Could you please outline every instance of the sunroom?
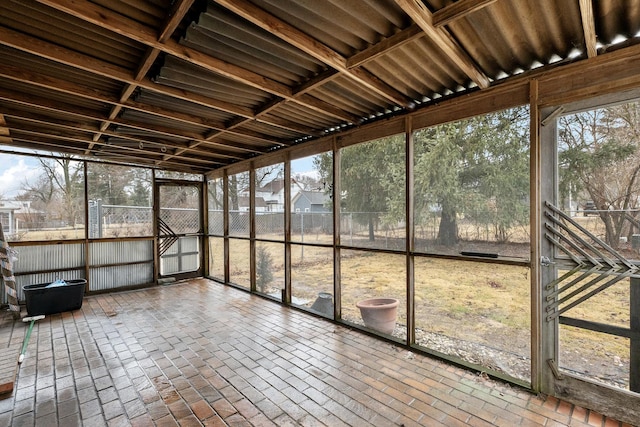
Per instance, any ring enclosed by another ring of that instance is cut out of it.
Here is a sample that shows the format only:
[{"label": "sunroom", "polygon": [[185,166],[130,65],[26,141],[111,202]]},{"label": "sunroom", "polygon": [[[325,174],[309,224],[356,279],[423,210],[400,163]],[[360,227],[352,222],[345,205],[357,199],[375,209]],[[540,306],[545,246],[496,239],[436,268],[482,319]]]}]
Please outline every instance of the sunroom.
[{"label": "sunroom", "polygon": [[[85,308],[53,314],[32,326],[38,343],[45,324],[61,339],[69,321],[101,308],[105,325],[123,324],[135,335],[135,322],[116,319],[128,298],[145,310],[144,298],[170,298],[204,322],[246,316],[248,329],[264,339],[250,324],[264,320],[260,311],[281,315],[372,341],[371,358],[391,345],[401,358],[432,360],[528,393],[557,399],[553,412],[572,404],[568,418],[547,418],[556,422],[607,422],[640,424],[640,1],[428,0],[305,1],[283,0],[157,0],[131,1],[9,0],[0,4],[0,202],[4,280],[0,296],[8,315],[2,324],[4,348],[23,345],[26,285],[83,280]],[[375,413],[375,397],[370,418],[337,418],[346,425],[449,424],[424,412],[412,420]],[[1,419],[17,425],[28,410],[19,413],[21,369],[14,366],[16,390]],[[270,341],[305,340],[298,324],[284,322]],[[140,330],[171,342],[177,331],[141,321]],[[220,296],[219,319],[197,300]],[[423,383],[407,380],[403,394],[429,388]],[[221,350],[234,327],[217,333]],[[111,425],[104,403],[94,416]],[[496,412],[477,420],[500,425]],[[469,407],[457,423],[473,424]],[[200,363],[212,372],[230,367]],[[285,423],[262,410],[271,423]],[[32,343],[26,356],[38,359]],[[198,423],[207,423],[192,407]],[[340,342],[331,346],[340,356]]]}]

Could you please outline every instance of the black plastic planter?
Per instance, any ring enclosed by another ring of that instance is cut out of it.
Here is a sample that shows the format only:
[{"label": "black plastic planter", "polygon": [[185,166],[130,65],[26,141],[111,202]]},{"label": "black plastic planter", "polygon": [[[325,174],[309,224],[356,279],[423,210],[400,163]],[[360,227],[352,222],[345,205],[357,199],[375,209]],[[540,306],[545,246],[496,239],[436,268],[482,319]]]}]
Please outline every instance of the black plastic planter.
[{"label": "black plastic planter", "polygon": [[86,283],[86,279],[66,280],[66,284],[61,286],[50,287],[51,283],[28,285],[23,286],[23,290],[25,295],[27,311],[29,316],[44,315],[54,314],[79,309],[82,305]]}]

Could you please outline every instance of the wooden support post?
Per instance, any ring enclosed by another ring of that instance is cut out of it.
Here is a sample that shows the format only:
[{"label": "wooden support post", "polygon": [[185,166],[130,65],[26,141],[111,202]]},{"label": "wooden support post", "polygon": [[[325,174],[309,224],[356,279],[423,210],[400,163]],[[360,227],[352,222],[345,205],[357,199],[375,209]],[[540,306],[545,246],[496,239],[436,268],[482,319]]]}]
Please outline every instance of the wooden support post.
[{"label": "wooden support post", "polygon": [[405,120],[405,137],[406,155],[405,159],[406,181],[405,207],[406,211],[406,283],[407,339],[406,344],[409,345],[415,344],[415,273],[415,266],[413,254],[414,248],[415,225],[414,224],[414,199],[413,195],[414,191],[414,142],[411,115]]},{"label": "wooden support post", "polygon": [[291,271],[292,262],[291,259],[291,195],[291,159],[290,152],[285,152],[284,173],[285,182],[284,191],[284,238],[285,242],[284,247],[284,282],[285,280],[282,298],[282,302],[287,305],[291,304],[292,296]]},{"label": "wooden support post", "polygon": [[630,346],[630,367],[629,390],[635,392],[640,392],[640,279],[632,278],[630,281],[630,327],[631,331]]}]

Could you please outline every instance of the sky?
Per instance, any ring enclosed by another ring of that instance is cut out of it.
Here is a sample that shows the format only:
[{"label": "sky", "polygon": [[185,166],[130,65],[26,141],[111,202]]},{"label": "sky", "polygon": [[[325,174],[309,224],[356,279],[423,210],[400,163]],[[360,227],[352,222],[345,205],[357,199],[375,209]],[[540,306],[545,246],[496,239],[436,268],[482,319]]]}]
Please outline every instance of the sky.
[{"label": "sky", "polygon": [[313,178],[319,179],[320,175],[314,168],[313,163],[313,156],[309,156],[301,159],[292,160],[291,165],[291,174],[300,174],[315,177]]},{"label": "sky", "polygon": [[31,157],[0,153],[0,198],[7,199],[12,199],[21,192],[21,188],[25,182],[33,182],[38,176],[40,172],[38,168],[38,163],[37,159]]}]

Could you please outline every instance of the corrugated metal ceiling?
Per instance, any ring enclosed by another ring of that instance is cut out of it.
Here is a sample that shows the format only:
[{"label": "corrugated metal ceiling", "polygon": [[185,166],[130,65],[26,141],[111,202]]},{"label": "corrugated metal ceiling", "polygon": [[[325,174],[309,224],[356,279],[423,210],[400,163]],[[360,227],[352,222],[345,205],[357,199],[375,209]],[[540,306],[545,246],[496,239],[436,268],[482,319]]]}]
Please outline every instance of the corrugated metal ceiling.
[{"label": "corrugated metal ceiling", "polygon": [[615,43],[636,44],[640,37],[640,0],[473,0],[214,0],[4,0],[0,5],[0,113],[10,136],[2,140],[0,149],[10,150],[12,146],[71,153],[88,157],[183,171],[204,172],[247,158],[339,131],[387,115],[418,108],[439,99],[495,85],[529,70],[586,59],[590,39],[596,39],[591,51],[603,56]]}]

